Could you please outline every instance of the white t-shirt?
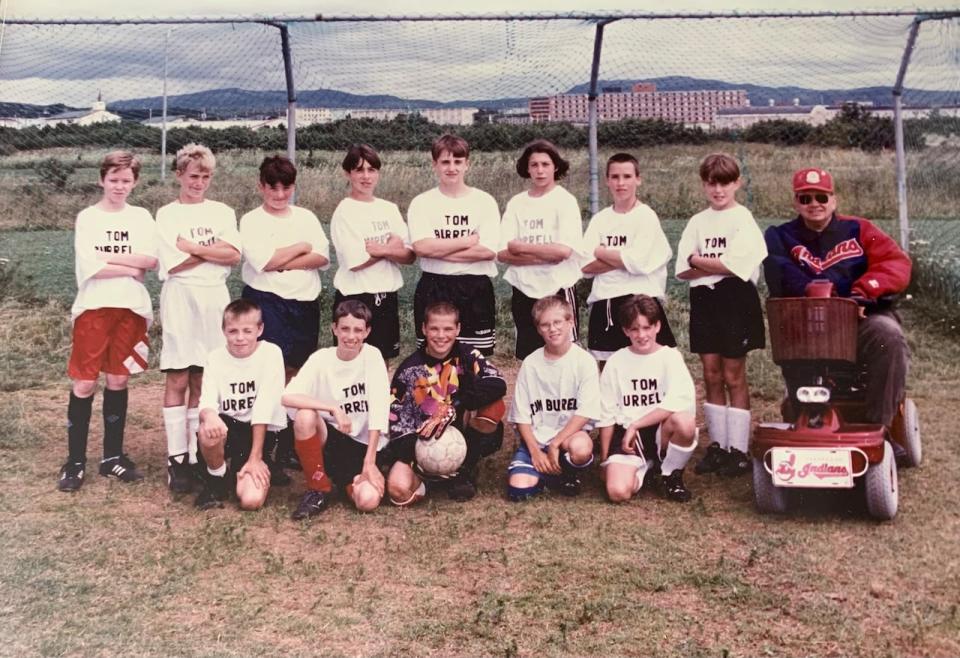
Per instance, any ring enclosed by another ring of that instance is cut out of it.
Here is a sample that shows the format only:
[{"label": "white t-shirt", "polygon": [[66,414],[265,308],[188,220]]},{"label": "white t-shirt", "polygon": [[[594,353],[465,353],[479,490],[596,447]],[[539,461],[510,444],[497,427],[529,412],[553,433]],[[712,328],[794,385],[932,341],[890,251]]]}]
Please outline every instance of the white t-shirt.
[{"label": "white t-shirt", "polygon": [[678,349],[663,346],[649,355],[637,355],[628,347],[620,349],[609,358],[600,377],[601,401],[601,417],[596,427],[604,427],[616,424],[625,427],[635,420],[658,408],[673,412],[685,412],[694,413],[696,400],[694,382]]},{"label": "white t-shirt", "polygon": [[385,243],[392,232],[408,243],[407,227],[396,204],[376,197],[372,202],[363,202],[347,197],[340,202],[334,212],[331,221],[331,239],[337,255],[338,268],[333,281],[334,287],[344,295],[390,292],[400,289],[403,284],[401,270],[395,262],[385,259],[359,271],[350,270],[368,261],[370,257],[366,250],[365,241],[372,240]]},{"label": "white t-shirt", "polygon": [[[462,237],[475,232],[479,235],[479,244],[494,252],[498,251],[500,215],[497,203],[490,194],[475,188],[468,188],[466,195],[459,197],[450,197],[443,194],[438,187],[419,194],[411,201],[408,211],[408,224],[411,244],[423,239],[441,238],[446,239]],[[440,259],[423,257],[420,261],[421,271],[444,275],[475,274],[494,277],[498,274],[494,260],[459,263]]]},{"label": "white t-shirt", "polygon": [[99,257],[114,254],[138,254],[156,257],[157,248],[156,226],[149,212],[141,207],[125,205],[123,209],[115,212],[105,211],[95,206],[88,207],[78,214],[75,226],[75,272],[78,290],[71,312],[73,321],[85,311],[102,308],[126,308],[145,318],[148,324],[152,321],[153,315],[150,296],[144,284],[129,276],[98,279],[92,278],[108,264]]},{"label": "white t-shirt", "polygon": [[[312,252],[329,259],[329,243],[317,218],[311,211],[295,206],[289,206],[289,214],[284,217],[277,217],[266,212],[261,206],[245,214],[240,221],[240,230],[244,260],[241,273],[243,282],[257,290],[275,294],[283,298],[301,301],[313,301],[320,295],[321,285],[318,270],[306,270],[296,269],[280,271],[263,271],[277,249],[305,241],[312,245]],[[319,269],[324,271],[330,263]]]},{"label": "white t-shirt", "polygon": [[581,277],[583,244],[582,223],[579,205],[575,197],[563,187],[555,186],[551,191],[540,197],[534,197],[524,191],[510,199],[504,213],[500,231],[500,250],[506,249],[509,242],[516,239],[533,244],[563,244],[573,250],[569,257],[560,263],[539,265],[509,265],[503,279],[530,298],[537,299],[556,293],[558,289],[574,286]]},{"label": "white t-shirt", "polygon": [[591,259],[595,247],[602,246],[619,249],[625,268],[594,275],[588,303],[610,299],[628,294],[643,294],[659,298],[665,296],[667,266],[672,255],[672,250],[661,227],[657,214],[648,206],[638,201],[630,211],[625,213],[615,212],[612,206],[602,210],[592,218],[584,235],[585,248]]},{"label": "white t-shirt", "polygon": [[[740,204],[721,212],[708,208],[693,216],[685,227],[678,245],[675,275],[689,269],[687,258],[698,251],[701,256],[715,257],[741,280],[757,283],[761,265],[767,254],[765,239],[750,211]],[[730,275],[717,274],[690,280],[690,286],[712,286]]]},{"label": "white t-shirt", "polygon": [[285,378],[284,364],[281,349],[269,341],[260,341],[256,350],[247,358],[237,358],[231,355],[225,345],[210,352],[204,370],[199,409],[213,409],[236,420],[253,424],[266,424],[271,431],[283,429],[287,424],[286,412],[281,402]]},{"label": "white t-shirt", "polygon": [[[359,443],[368,445],[370,430],[380,430],[378,451],[388,443],[388,419],[390,403],[389,383],[386,366],[379,350],[368,344],[364,344],[359,354],[350,361],[339,360],[334,346],[315,351],[287,386],[284,393],[306,395],[324,402],[335,402],[351,420],[350,436]],[[323,419],[335,428],[340,429],[333,416],[325,412],[319,412]],[[292,416],[296,410],[290,410]]]},{"label": "white t-shirt", "polygon": [[218,201],[206,200],[198,204],[186,204],[176,201],[162,207],[157,211],[156,220],[158,234],[159,270],[160,281],[172,278],[193,285],[210,286],[224,284],[232,267],[205,261],[194,267],[171,275],[169,271],[188,259],[189,255],[176,247],[178,236],[207,247],[218,239],[241,250],[241,242],[235,212],[228,206]]},{"label": "white t-shirt", "polygon": [[593,421],[600,417],[600,396],[598,366],[595,359],[575,343],[565,355],[557,359],[548,359],[543,347],[539,348],[524,359],[516,378],[513,400],[508,416],[508,422],[532,425],[533,434],[541,445],[548,444],[575,414]]}]

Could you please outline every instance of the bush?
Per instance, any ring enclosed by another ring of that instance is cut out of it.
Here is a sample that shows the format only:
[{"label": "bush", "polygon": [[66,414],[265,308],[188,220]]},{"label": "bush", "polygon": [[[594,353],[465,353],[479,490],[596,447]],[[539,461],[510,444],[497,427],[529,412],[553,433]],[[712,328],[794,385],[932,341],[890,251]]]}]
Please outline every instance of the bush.
[{"label": "bush", "polygon": [[43,183],[51,186],[57,190],[64,190],[70,177],[76,168],[73,164],[64,162],[54,157],[50,157],[35,164],[34,169],[37,175]]}]

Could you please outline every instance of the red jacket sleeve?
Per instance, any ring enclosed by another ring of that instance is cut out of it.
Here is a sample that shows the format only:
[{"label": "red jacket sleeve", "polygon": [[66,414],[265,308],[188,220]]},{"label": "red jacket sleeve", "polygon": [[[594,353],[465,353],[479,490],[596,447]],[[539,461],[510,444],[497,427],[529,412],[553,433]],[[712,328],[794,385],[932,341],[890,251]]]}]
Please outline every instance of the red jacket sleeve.
[{"label": "red jacket sleeve", "polygon": [[852,284],[851,293],[869,299],[876,299],[882,295],[902,293],[907,287],[910,280],[912,263],[909,257],[894,240],[870,221],[857,218],[860,225],[860,240],[867,258],[867,271]]}]

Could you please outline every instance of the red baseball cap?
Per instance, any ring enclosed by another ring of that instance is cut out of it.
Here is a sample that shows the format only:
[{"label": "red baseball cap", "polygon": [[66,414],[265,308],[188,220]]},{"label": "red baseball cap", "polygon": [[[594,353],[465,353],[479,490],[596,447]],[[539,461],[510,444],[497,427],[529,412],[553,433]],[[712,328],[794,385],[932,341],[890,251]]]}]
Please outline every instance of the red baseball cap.
[{"label": "red baseball cap", "polygon": [[798,192],[808,190],[815,190],[830,193],[834,193],[834,184],[833,179],[830,173],[820,168],[807,168],[795,172],[793,176],[793,192]]}]

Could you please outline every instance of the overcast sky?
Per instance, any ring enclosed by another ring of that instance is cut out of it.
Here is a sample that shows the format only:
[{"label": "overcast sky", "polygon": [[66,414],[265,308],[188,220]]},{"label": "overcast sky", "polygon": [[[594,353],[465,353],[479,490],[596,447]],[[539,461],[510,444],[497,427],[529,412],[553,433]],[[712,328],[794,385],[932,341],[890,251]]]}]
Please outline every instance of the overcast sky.
[{"label": "overcast sky", "polygon": [[[438,101],[519,98],[560,93],[588,80],[595,28],[589,22],[555,21],[297,23],[291,28],[296,86],[299,90],[326,88],[361,94],[385,94]],[[169,96],[213,89],[282,90],[285,86],[277,29],[256,23],[208,25],[34,26],[8,25],[0,33],[0,100],[44,104],[60,102],[84,108],[101,93],[107,102],[162,94],[165,53]],[[893,84],[911,19],[905,18],[617,21],[605,29],[600,79],[642,80],[668,76],[690,76],[734,83],[830,89]],[[395,0],[314,1],[302,0],[172,0],[141,4],[124,0],[0,0],[0,15],[21,19],[312,16],[385,16],[463,14],[662,11],[665,4],[628,0],[462,0],[425,0],[402,3]],[[907,83],[915,88],[960,90],[955,64],[960,58],[960,20],[924,23]],[[704,0],[671,0],[671,12],[878,10],[944,8],[944,3],[921,0],[908,6],[899,0],[740,0],[722,5]]]}]

